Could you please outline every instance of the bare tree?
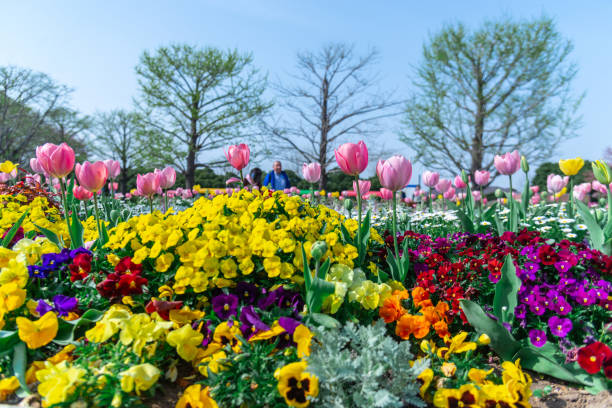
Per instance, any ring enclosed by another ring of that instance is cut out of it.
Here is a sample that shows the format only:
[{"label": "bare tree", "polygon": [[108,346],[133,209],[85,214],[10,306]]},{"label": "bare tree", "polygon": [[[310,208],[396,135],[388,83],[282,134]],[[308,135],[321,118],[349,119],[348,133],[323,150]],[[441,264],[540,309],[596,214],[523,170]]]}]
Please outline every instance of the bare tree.
[{"label": "bare tree", "polygon": [[379,80],[378,75],[372,73],[371,69],[378,61],[378,52],[373,49],[360,56],[356,55],[354,46],[343,44],[329,44],[317,52],[300,52],[297,56],[297,74],[292,77],[298,82],[294,85],[285,85],[281,84],[276,86],[282,100],[279,106],[283,115],[275,122],[263,121],[264,133],[271,137],[274,144],[274,153],[292,161],[318,162],[321,166],[320,188],[326,188],[328,169],[335,163],[333,152],[334,148],[344,141],[355,140],[356,135],[365,139],[376,130],[376,122],[380,119],[398,114],[391,109],[400,103],[390,99],[390,94],[384,95],[374,89]]},{"label": "bare tree", "polygon": [[0,157],[21,162],[33,153],[36,144],[41,143],[42,134],[48,134],[48,120],[51,114],[64,105],[71,90],[65,86],[57,84],[47,75],[26,69],[13,66],[0,67]]},{"label": "bare tree", "polygon": [[573,95],[570,85],[577,72],[576,64],[567,61],[573,47],[570,41],[563,39],[551,19],[544,18],[533,21],[515,22],[508,20],[487,23],[471,32],[462,24],[447,27],[432,37],[423,48],[423,62],[416,68],[415,92],[406,107],[405,131],[401,138],[415,151],[422,162],[431,168],[455,174],[464,168],[472,174],[478,169],[493,170],[493,155],[517,149],[532,162],[539,162],[549,157],[561,140],[574,136],[581,122],[575,114],[582,97]]},{"label": "bare tree", "polygon": [[50,112],[47,121],[50,131],[46,141],[58,144],[64,142],[68,144],[74,149],[77,156],[77,161],[81,161],[85,160],[91,147],[87,142],[87,134],[93,125],[93,121],[89,116],[81,114],[77,111],[68,107],[60,107]]},{"label": "bare tree", "polygon": [[102,159],[106,159],[110,156],[115,160],[119,161],[122,169],[119,177],[120,191],[126,192],[129,179],[133,174],[137,165],[138,159],[142,154],[142,150],[139,146],[137,135],[139,131],[139,122],[137,114],[123,110],[114,110],[107,113],[100,113],[96,115],[96,125],[97,143],[99,154]]}]

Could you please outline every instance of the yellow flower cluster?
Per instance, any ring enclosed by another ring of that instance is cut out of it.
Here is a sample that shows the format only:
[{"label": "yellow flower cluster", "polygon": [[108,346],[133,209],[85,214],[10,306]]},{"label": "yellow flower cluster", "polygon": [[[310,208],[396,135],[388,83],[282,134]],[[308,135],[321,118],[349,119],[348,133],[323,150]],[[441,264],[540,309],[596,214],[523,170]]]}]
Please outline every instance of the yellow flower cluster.
[{"label": "yellow flower cluster", "polygon": [[392,288],[388,285],[384,283],[379,284],[366,279],[365,273],[360,269],[353,269],[344,264],[336,264],[331,267],[326,279],[335,284],[335,292],[326,298],[323,305],[324,310],[332,314],[336,313],[344,301],[347,295],[349,302],[359,302],[364,309],[372,310],[382,306],[384,301],[392,294]]},{"label": "yellow flower cluster", "polygon": [[154,353],[157,345],[156,341],[164,338],[168,330],[172,329],[173,323],[165,321],[154,314],[153,318],[149,315],[145,313],[133,314],[126,306],[120,305],[113,305],[106,312],[100,321],[98,321],[94,327],[86,332],[87,339],[96,343],[103,343],[117,333],[119,333],[119,340],[124,346],[129,346],[134,353],[141,357],[145,346],[150,354]]},{"label": "yellow flower cluster", "polygon": [[[139,264],[150,258],[158,272],[167,272],[173,265],[178,267],[174,276],[173,288],[176,294],[184,294],[189,287],[198,294],[212,287],[227,287],[241,275],[260,274],[267,277],[300,282],[303,265],[301,243],[309,255],[311,244],[318,240],[324,240],[329,245],[325,257],[331,257],[332,263],[340,263],[352,267],[353,261],[358,255],[355,246],[342,244],[340,226],[343,221],[350,233],[355,233],[358,224],[353,220],[346,220],[338,213],[322,206],[314,208],[298,197],[285,195],[281,192],[269,193],[264,188],[262,192],[243,190],[230,196],[220,194],[212,199],[203,197],[197,200],[191,208],[175,214],[157,212],[136,217],[119,224],[109,232],[109,241],[105,246],[115,251],[126,248],[134,252],[132,261]],[[381,242],[381,237],[372,229],[372,238]]]},{"label": "yellow flower cluster", "polygon": [[441,388],[437,390],[434,396],[433,401],[435,407],[448,407],[457,406],[457,401],[462,402],[464,407],[505,406],[513,406],[530,407],[529,399],[531,395],[531,385],[532,381],[529,375],[523,372],[520,366],[520,359],[514,363],[507,361],[502,364],[502,384],[497,384],[491,381],[487,380],[487,376],[494,370],[469,369],[468,376],[472,383],[463,385],[458,389],[451,389]]},{"label": "yellow flower cluster", "polygon": [[[37,226],[47,229],[51,231],[61,238],[68,244],[70,240],[66,223],[63,221],[61,213],[57,208],[50,206],[48,200],[44,197],[36,197],[29,204],[25,195],[20,194],[16,195],[0,195],[0,237],[14,225],[25,212],[29,211],[21,226],[23,227],[25,233],[32,231],[39,231]],[[93,216],[83,222],[84,236],[85,241],[96,240],[98,235],[95,219]]]}]

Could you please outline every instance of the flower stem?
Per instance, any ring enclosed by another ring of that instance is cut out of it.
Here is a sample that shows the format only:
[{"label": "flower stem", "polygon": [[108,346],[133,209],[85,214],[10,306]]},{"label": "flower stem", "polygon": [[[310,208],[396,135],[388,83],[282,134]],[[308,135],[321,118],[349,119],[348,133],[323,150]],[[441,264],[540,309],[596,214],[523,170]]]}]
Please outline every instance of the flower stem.
[{"label": "flower stem", "polygon": [[64,208],[64,218],[68,228],[68,232],[70,236],[71,227],[69,221],[68,210],[66,192],[66,191],[63,178],[59,179],[61,189],[62,203],[62,204]]},{"label": "flower stem", "polygon": [[[102,236],[100,219],[99,214],[97,196],[97,192],[93,192],[94,203],[94,207],[97,224],[98,234],[98,238],[99,242],[101,242]],[[101,245],[99,243],[98,245],[98,249],[101,249]]]},{"label": "flower stem", "polygon": [[153,203],[152,196],[149,196],[150,212],[152,215],[153,211]]},{"label": "flower stem", "polygon": [[361,245],[361,235],[362,213],[362,203],[359,182],[359,175],[357,175],[355,179],[356,193],[357,197],[358,211],[358,222],[357,237],[358,245]]},{"label": "flower stem", "polygon": [[429,210],[430,214],[432,211],[432,189],[433,188],[429,187],[429,194],[427,198],[428,198]]},{"label": "flower stem", "polygon": [[395,254],[395,260],[398,267],[398,271],[400,272],[400,276],[398,277],[402,283],[404,278],[403,273],[404,271],[400,270],[400,264],[399,260],[400,258],[397,237],[397,194],[394,190],[392,199],[393,209],[393,222],[392,226],[393,238]]}]

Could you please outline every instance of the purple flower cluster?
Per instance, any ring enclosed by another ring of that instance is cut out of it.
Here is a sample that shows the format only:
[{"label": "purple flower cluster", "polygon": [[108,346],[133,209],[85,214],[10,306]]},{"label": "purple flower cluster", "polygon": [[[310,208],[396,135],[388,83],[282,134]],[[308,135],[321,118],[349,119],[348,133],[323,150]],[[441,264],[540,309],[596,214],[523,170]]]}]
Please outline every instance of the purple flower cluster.
[{"label": "purple flower cluster", "polygon": [[[300,293],[288,290],[281,286],[273,290],[258,287],[250,282],[239,282],[231,293],[221,293],[213,297],[211,302],[214,313],[222,320],[228,320],[233,325],[232,317],[238,318],[242,335],[248,339],[257,333],[270,330],[270,326],[262,321],[262,315],[268,317],[279,316],[279,324],[291,335],[299,323],[300,313],[305,305]],[[213,332],[211,328],[213,321],[207,321],[203,328],[204,337],[203,345],[205,346],[211,341]],[[281,339],[281,343],[285,342],[287,347],[292,343],[291,336],[287,339]]]},{"label": "purple flower cluster", "polygon": [[46,279],[51,272],[63,270],[67,265],[71,263],[76,256],[81,253],[86,253],[92,256],[92,252],[83,247],[72,250],[66,248],[62,249],[60,253],[53,253],[43,254],[41,258],[41,265],[29,265],[28,268],[29,274],[31,278]]},{"label": "purple flower cluster", "polygon": [[521,328],[536,326],[528,331],[531,343],[538,347],[543,346],[547,341],[546,325],[552,335],[558,338],[565,338],[575,326],[568,315],[574,311],[578,311],[582,308],[591,306],[608,311],[612,310],[608,294],[612,293],[612,284],[601,277],[592,265],[593,255],[592,251],[583,249],[575,253],[566,245],[551,246],[534,244],[521,249],[520,254],[528,259],[523,266],[517,269],[517,274],[523,283],[518,293],[518,305],[515,309],[515,315]]},{"label": "purple flower cluster", "polygon": [[42,316],[50,311],[54,311],[60,316],[68,316],[68,314],[76,309],[78,305],[78,302],[76,298],[62,295],[57,295],[53,297],[53,305],[49,305],[45,300],[39,300],[36,308],[36,312],[41,316]]}]

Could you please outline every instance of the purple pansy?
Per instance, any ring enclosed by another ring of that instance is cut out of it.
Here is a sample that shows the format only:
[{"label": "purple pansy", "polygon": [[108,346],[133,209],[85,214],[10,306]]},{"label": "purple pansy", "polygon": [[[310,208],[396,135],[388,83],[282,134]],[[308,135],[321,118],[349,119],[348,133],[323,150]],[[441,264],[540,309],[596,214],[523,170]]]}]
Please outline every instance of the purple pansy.
[{"label": "purple pansy", "polygon": [[532,329],[529,333],[529,337],[532,344],[537,347],[541,347],[545,345],[547,341],[546,333],[544,331],[536,329]]},{"label": "purple pansy", "polygon": [[573,326],[572,321],[568,318],[561,318],[557,316],[553,316],[548,319],[548,325],[553,335],[559,337],[565,337],[572,330]]},{"label": "purple pansy", "polygon": [[238,296],[231,294],[226,295],[222,294],[217,296],[212,299],[212,308],[219,318],[223,320],[227,320],[231,315],[236,315],[238,304]]}]

